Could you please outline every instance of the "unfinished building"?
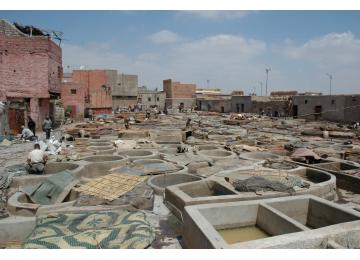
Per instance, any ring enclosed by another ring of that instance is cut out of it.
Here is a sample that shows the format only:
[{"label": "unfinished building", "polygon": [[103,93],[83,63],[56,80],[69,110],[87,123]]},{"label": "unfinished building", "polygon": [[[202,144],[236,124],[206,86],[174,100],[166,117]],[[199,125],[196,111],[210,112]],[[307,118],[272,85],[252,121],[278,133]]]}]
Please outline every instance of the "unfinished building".
[{"label": "unfinished building", "polygon": [[134,107],[133,106],[137,104],[138,86],[138,76],[136,75],[131,75],[125,74],[121,73],[123,74],[118,74],[112,78],[113,82],[114,80],[117,81],[113,84],[111,84],[112,88],[112,106],[113,110],[116,110],[120,108],[127,108],[130,106]]},{"label": "unfinished building", "polygon": [[182,83],[175,81],[172,80],[172,79],[168,79],[163,81],[163,90],[164,90],[166,94],[165,107],[171,109],[175,109],[179,107],[180,106],[182,106],[187,109],[191,108],[195,106],[195,99],[196,85],[194,84],[190,84]]},{"label": "unfinished building", "polygon": [[163,111],[165,107],[165,99],[166,95],[164,91],[158,91],[157,89],[153,90],[149,90],[145,86],[138,88],[138,106],[139,106],[144,110],[156,107],[158,110]]},{"label": "unfinished building", "polygon": [[[13,24],[5,20],[0,20],[0,88],[4,93],[1,99],[7,103],[7,112],[8,124],[10,132],[15,134],[19,133],[21,126],[26,124],[27,116],[31,116],[38,128],[47,115],[53,118],[52,112],[56,110],[50,106],[55,106],[54,100],[58,99],[60,95],[60,87],[62,75],[62,52],[60,47],[51,39],[49,35],[45,35],[42,31],[33,27],[24,27]],[[31,28],[30,34],[23,28]]]}]

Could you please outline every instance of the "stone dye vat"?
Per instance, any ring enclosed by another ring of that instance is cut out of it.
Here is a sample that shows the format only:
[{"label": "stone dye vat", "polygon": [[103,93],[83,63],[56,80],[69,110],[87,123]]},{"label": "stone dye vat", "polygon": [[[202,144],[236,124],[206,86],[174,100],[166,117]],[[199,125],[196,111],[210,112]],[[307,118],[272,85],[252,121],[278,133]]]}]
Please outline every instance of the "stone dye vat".
[{"label": "stone dye vat", "polygon": [[175,215],[182,221],[182,211],[186,205],[203,204],[207,203],[224,202],[233,201],[238,199],[238,193],[227,183],[220,181],[207,179],[189,183],[185,183],[166,187],[165,190],[164,203],[172,212]]},{"label": "stone dye vat", "polygon": [[96,154],[97,155],[112,154],[117,151],[116,150],[113,146],[91,146],[87,147],[88,150]]},{"label": "stone dye vat", "polygon": [[123,156],[109,155],[108,156],[104,155],[99,155],[95,156],[92,156],[83,158],[82,160],[89,162],[102,162],[115,161],[119,161],[124,159],[124,157]]},{"label": "stone dye vat", "polygon": [[222,148],[220,146],[210,145],[198,145],[197,148],[199,151],[206,150],[213,150]]},{"label": "stone dye vat", "polygon": [[[334,199],[336,192],[336,177],[324,171],[301,167],[290,171],[279,173],[278,171],[264,170],[258,170],[258,171],[242,169],[224,171],[219,173],[214,176],[204,180],[189,183],[185,183],[166,187],[165,192],[165,203],[174,214],[181,219],[184,206],[211,203],[251,200],[290,196],[297,196],[307,194],[311,194],[328,199]],[[269,180],[283,183],[287,186],[292,187],[292,193],[290,188],[287,190],[269,190],[256,192],[254,191],[237,191],[231,183],[235,180],[245,180],[255,176],[262,176]],[[225,177],[229,178],[230,182],[225,182]],[[305,187],[300,187],[302,183]]]},{"label": "stone dye vat", "polygon": [[219,160],[235,158],[238,156],[235,153],[221,149],[212,149],[210,150],[201,150],[197,153],[200,155],[202,155],[211,159],[215,161]]},{"label": "stone dye vat", "polygon": [[137,159],[151,159],[158,158],[158,153],[155,151],[139,149],[131,149],[127,150],[122,150],[118,152],[118,155],[124,156],[134,160]]},{"label": "stone dye vat", "polygon": [[165,148],[161,149],[158,151],[160,154],[171,155],[177,154],[178,149],[176,148]]},{"label": "stone dye vat", "polygon": [[[345,238],[351,229],[359,235],[360,231],[360,213],[355,211],[344,208],[336,204],[311,195],[260,200],[187,206],[184,212],[183,239],[187,248],[322,248],[327,247],[328,237]],[[360,241],[351,241],[355,247],[359,245]]]},{"label": "stone dye vat", "polygon": [[88,143],[90,147],[91,146],[99,146],[110,147],[114,146],[109,142],[99,141],[97,142],[90,142]]},{"label": "stone dye vat", "polygon": [[[112,161],[108,160],[104,161],[103,162],[102,157],[100,162],[88,163],[80,170],[75,172],[74,175],[79,178],[88,179],[90,179],[102,176],[111,173],[110,170],[120,167],[126,164],[127,160],[125,159],[116,160]],[[95,156],[93,157],[88,157],[92,160],[98,160],[99,156]],[[105,159],[109,159],[108,155]]]},{"label": "stone dye vat", "polygon": [[13,215],[24,216],[32,216],[36,214],[40,210],[44,210],[49,211],[61,209],[75,205],[76,200],[79,196],[79,193],[73,190],[69,191],[64,199],[60,202],[55,203],[51,205],[42,205],[32,202],[26,194],[22,192],[17,192],[10,197],[8,201],[8,208],[9,212]]},{"label": "stone dye vat", "polygon": [[113,173],[116,173],[141,176],[144,175],[153,175],[169,173],[180,173],[187,172],[187,167],[167,162],[163,160],[157,159],[139,159],[118,168],[112,170]]},{"label": "stone dye vat", "polygon": [[242,159],[250,160],[255,161],[275,160],[282,160],[283,158],[283,157],[272,153],[264,152],[250,152],[246,153],[241,153],[239,157]]},{"label": "stone dye vat", "polygon": [[34,184],[39,183],[46,180],[50,174],[51,175],[52,175],[66,170],[71,173],[73,173],[76,171],[80,170],[82,167],[78,164],[74,163],[60,162],[50,162],[46,164],[43,175],[25,174],[27,175],[17,176],[13,177],[12,180],[10,187],[13,188],[17,188],[21,186]]},{"label": "stone dye vat", "polygon": [[154,190],[156,194],[160,194],[160,195],[164,193],[166,187],[182,183],[186,183],[201,180],[201,177],[199,177],[195,175],[184,173],[173,173],[169,174],[165,174],[156,176],[154,176],[148,179],[148,185],[152,187]]},{"label": "stone dye vat", "polygon": [[342,189],[348,190],[356,193],[360,193],[360,165],[349,161],[336,159],[334,158],[329,158],[328,160],[320,161],[320,163],[312,164],[308,165],[304,163],[297,162],[297,164],[325,171],[332,174],[336,176],[336,182],[338,187]]}]

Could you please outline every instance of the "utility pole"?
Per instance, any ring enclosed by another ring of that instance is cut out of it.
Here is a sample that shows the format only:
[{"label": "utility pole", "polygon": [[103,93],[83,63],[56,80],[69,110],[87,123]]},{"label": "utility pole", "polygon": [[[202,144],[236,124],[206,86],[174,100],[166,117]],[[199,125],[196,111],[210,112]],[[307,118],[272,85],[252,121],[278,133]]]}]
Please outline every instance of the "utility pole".
[{"label": "utility pole", "polygon": [[333,75],[328,73],[326,74],[329,78],[330,88],[330,97],[332,93],[332,83]]},{"label": "utility pole", "polygon": [[207,89],[209,89],[210,84],[210,80],[206,80],[207,82]]},{"label": "utility pole", "polygon": [[260,92],[261,90],[260,95],[261,97],[263,94],[263,82],[262,81],[258,82],[260,83]]},{"label": "utility pole", "polygon": [[265,95],[267,96],[268,92],[268,75],[271,70],[271,68],[267,68],[265,69],[266,75],[266,91]]}]

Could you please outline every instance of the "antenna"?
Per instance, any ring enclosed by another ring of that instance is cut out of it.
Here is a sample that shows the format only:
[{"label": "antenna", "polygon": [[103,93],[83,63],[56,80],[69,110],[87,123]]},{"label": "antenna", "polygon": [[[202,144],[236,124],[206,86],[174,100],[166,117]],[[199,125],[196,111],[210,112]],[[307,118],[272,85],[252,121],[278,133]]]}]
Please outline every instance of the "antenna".
[{"label": "antenna", "polygon": [[266,91],[265,95],[267,96],[268,90],[268,75],[271,70],[271,68],[267,68],[265,69],[266,75]]},{"label": "antenna", "polygon": [[330,83],[329,81],[330,85],[330,93],[329,93],[331,97],[332,87],[332,85],[331,85],[333,77],[333,75],[328,73],[325,74],[329,77],[329,79]]}]

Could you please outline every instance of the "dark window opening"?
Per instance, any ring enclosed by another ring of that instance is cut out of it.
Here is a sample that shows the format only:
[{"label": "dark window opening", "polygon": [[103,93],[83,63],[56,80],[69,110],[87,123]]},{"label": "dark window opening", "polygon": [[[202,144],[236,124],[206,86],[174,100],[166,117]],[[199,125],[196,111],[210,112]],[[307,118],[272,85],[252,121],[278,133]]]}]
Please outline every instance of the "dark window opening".
[{"label": "dark window opening", "polygon": [[159,97],[157,97],[157,101],[159,101]]},{"label": "dark window opening", "polygon": [[305,104],[309,103],[308,102],[308,100],[305,100]]},{"label": "dark window opening", "polygon": [[76,89],[71,89],[71,94],[76,94],[77,90],[76,92]]},{"label": "dark window opening", "polygon": [[151,102],[151,97],[148,97],[148,101]]},{"label": "dark window opening", "polygon": [[333,106],[335,104],[335,100],[332,100],[331,103]]}]

